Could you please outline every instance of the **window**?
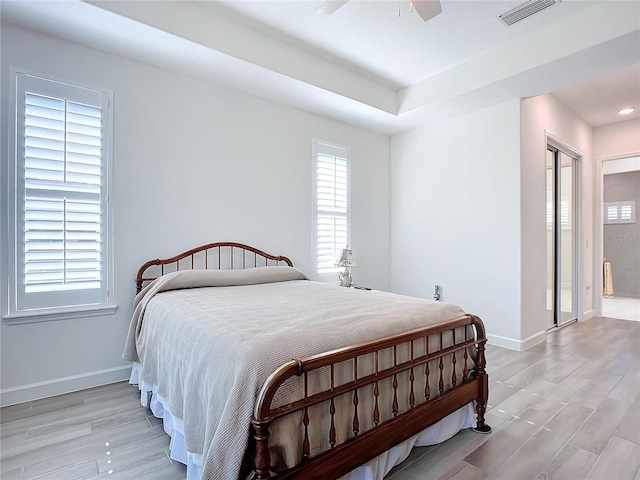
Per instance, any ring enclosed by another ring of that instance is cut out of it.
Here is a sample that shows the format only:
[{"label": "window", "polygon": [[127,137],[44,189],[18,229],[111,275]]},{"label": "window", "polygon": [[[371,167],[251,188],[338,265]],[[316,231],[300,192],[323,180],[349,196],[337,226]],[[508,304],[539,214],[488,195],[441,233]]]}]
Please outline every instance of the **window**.
[{"label": "window", "polygon": [[332,274],[340,270],[335,263],[341,251],[350,241],[350,151],[346,148],[332,145],[318,141],[313,141],[314,180],[315,255],[317,279],[334,279],[324,274]]},{"label": "window", "polygon": [[614,224],[635,223],[635,201],[626,201],[622,202],[604,202],[604,216],[605,214],[604,223],[607,224]]},{"label": "window", "polygon": [[34,316],[49,317],[79,315],[88,311],[107,310],[100,313],[111,313],[114,309],[109,296],[112,274],[110,266],[108,189],[109,183],[110,93],[71,85],[23,73],[15,73],[15,118],[12,150],[14,160],[10,174],[12,191],[9,230],[13,241],[10,282],[11,296],[8,320]]}]

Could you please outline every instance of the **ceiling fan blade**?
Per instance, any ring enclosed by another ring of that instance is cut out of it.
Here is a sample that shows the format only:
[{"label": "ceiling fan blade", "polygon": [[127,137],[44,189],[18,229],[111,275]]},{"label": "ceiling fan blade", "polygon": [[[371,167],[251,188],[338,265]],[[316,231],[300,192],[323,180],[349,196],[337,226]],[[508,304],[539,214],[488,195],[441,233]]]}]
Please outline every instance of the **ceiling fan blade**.
[{"label": "ceiling fan blade", "polygon": [[348,2],[348,0],[325,0],[320,6],[317,10],[317,12],[322,13],[326,15],[330,15],[332,14]]},{"label": "ceiling fan blade", "polygon": [[424,21],[427,21],[441,13],[442,13],[442,8],[441,4],[439,0],[412,0],[413,7]]}]

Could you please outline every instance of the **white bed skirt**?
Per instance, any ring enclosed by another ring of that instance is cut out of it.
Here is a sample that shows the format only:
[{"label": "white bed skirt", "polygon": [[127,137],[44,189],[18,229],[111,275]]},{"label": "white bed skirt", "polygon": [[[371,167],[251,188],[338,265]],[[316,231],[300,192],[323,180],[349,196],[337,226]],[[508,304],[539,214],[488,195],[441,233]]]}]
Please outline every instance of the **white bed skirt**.
[{"label": "white bed skirt", "polygon": [[[383,480],[385,475],[395,466],[399,464],[407,458],[413,447],[434,445],[442,442],[452,437],[461,430],[472,427],[475,421],[475,411],[473,403],[469,403],[446,417],[442,420],[382,454],[368,463],[357,468],[339,480]],[[141,392],[141,405],[149,407],[155,416],[163,419],[164,430],[170,437],[170,458],[187,466],[187,480],[201,480],[203,458],[201,454],[192,453],[186,450],[184,439],[184,424],[182,420],[172,415],[165,406],[169,403],[161,396],[157,394],[157,385],[139,381],[139,372],[140,364],[134,362],[130,379],[130,383],[138,386]],[[150,404],[148,402],[148,392],[152,394]]]}]

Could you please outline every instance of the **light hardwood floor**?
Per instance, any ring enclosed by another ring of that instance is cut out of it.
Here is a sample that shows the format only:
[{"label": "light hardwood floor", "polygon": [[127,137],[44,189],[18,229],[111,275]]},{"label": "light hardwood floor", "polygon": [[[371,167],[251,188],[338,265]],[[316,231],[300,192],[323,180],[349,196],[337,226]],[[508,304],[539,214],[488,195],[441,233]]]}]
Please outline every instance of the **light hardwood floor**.
[{"label": "light hardwood floor", "polygon": [[[492,434],[482,435],[466,430],[440,445],[415,449],[407,460],[392,471],[387,480],[448,480],[493,479],[523,480],[580,479],[597,480],[640,479],[640,322],[596,318],[568,326],[549,334],[546,342],[522,353],[489,346],[487,352],[491,388],[487,421],[493,428]],[[137,389],[124,382],[0,409],[0,478],[5,479],[156,479],[185,479],[185,468],[168,458],[169,439],[163,432],[161,423],[140,405]]]}]

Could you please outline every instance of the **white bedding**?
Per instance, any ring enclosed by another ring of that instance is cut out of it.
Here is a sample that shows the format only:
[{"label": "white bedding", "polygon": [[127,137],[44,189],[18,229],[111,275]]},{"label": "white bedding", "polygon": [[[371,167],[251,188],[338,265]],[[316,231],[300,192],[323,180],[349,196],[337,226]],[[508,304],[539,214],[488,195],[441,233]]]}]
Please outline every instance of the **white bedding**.
[{"label": "white bedding", "polygon": [[[249,440],[249,422],[257,393],[268,375],[280,365],[295,357],[300,358],[461,317],[465,314],[458,306],[380,292],[355,290],[308,281],[303,274],[291,267],[262,267],[248,270],[222,271],[193,270],[166,275],[155,281],[136,297],[136,305],[124,358],[141,363],[137,370],[139,381],[154,386],[157,397],[162,399],[163,408],[182,421],[185,449],[195,458],[202,458],[202,478],[225,480],[245,477],[250,459],[244,458]],[[290,444],[292,419],[284,419],[279,429],[271,428],[272,439],[275,444]],[[299,450],[283,450],[282,457],[273,460],[291,466],[299,457]],[[339,443],[349,433],[338,431]]]}]

